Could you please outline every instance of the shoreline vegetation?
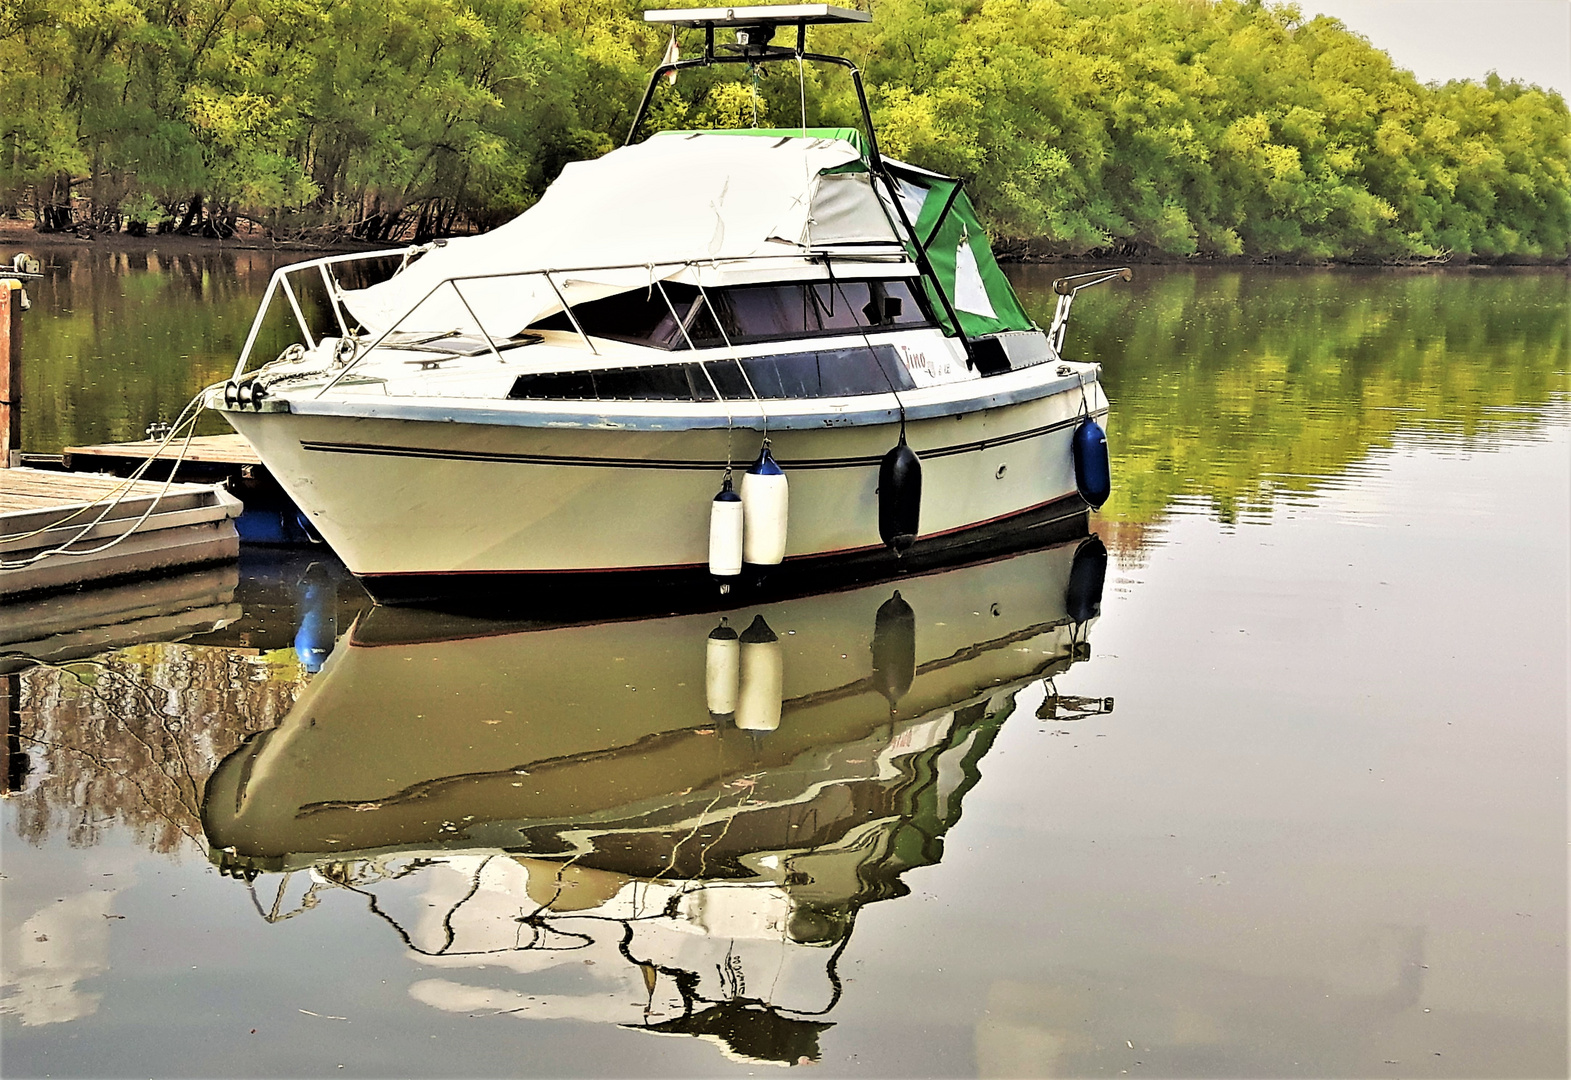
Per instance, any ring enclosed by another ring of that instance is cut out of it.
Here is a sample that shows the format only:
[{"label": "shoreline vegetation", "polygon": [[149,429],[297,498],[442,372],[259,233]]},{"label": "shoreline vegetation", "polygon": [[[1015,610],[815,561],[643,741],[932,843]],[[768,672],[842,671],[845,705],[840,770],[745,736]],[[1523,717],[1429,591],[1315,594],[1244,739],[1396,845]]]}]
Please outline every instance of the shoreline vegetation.
[{"label": "shoreline vegetation", "polygon": [[[44,258],[52,251],[153,252],[166,255],[218,254],[224,251],[294,253],[303,258],[397,247],[407,239],[374,243],[331,233],[308,237],[275,234],[261,227],[241,228],[228,238],[170,232],[140,236],[125,232],[102,232],[86,229],[40,233],[28,219],[0,219],[0,262],[7,262],[13,252],[23,251]],[[1056,253],[1029,242],[1002,240],[994,243],[998,263],[1013,266],[1047,266],[1061,264],[1070,267],[1105,265],[1114,260],[1134,266],[1212,268],[1447,271],[1540,270],[1571,269],[1571,257],[1549,258],[1501,257],[1385,259],[1331,258],[1318,259],[1251,256],[1176,255],[1155,251],[1138,253],[1097,251],[1075,254]]]},{"label": "shoreline vegetation", "polygon": [[[871,27],[818,30],[814,49],[850,56],[864,71],[881,146],[890,156],[964,178],[1003,260],[1211,264],[1559,265],[1571,258],[1571,115],[1561,94],[1498,78],[1424,85],[1338,21],[1255,0],[855,0],[877,8]],[[605,153],[622,142],[649,71],[671,42],[643,21],[634,0],[14,0],[0,10],[0,243],[336,250],[376,247],[491,229],[532,205],[567,161]],[[856,101],[844,72],[774,62],[752,70],[695,69],[658,93],[647,130],[796,124],[856,125]],[[695,54],[697,31],[677,34],[681,55]]]}]

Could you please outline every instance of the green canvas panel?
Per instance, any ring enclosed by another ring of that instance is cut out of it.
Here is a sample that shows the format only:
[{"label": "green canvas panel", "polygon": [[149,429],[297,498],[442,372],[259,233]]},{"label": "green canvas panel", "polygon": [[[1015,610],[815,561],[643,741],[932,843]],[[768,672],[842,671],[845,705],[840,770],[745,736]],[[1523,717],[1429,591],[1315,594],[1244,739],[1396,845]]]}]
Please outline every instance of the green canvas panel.
[{"label": "green canvas panel", "polygon": [[[1014,330],[1032,330],[1035,325],[1025,311],[993,255],[988,237],[969,199],[957,181],[907,173],[899,177],[906,182],[929,189],[913,229],[923,242],[934,270],[953,306],[956,292],[956,264],[960,244],[963,236],[974,257],[995,318],[955,309],[962,330],[968,336]],[[954,332],[939,298],[934,296],[931,282],[926,282],[931,302],[945,332]]]},{"label": "green canvas panel", "polygon": [[[917,220],[911,223],[917,234],[925,242],[930,241],[946,204],[952,194],[960,185],[958,180],[938,180],[930,178],[923,178],[928,191]],[[904,178],[908,184],[916,179],[909,176]]]},{"label": "green canvas panel", "polygon": [[[899,180],[928,190],[918,217],[912,224],[952,306],[956,291],[956,260],[963,236],[975,259],[982,282],[996,317],[992,318],[954,308],[962,330],[967,336],[1036,328],[992,254],[989,238],[959,180],[901,168],[900,163],[888,163]],[[845,140],[866,159],[866,144],[859,129],[847,127],[818,127],[810,128],[773,128],[723,129],[707,132],[669,131],[660,135],[715,134],[778,138],[803,136]],[[924,281],[931,304],[945,333],[955,332],[931,281]],[[850,162],[826,173],[864,172],[865,162]]]}]

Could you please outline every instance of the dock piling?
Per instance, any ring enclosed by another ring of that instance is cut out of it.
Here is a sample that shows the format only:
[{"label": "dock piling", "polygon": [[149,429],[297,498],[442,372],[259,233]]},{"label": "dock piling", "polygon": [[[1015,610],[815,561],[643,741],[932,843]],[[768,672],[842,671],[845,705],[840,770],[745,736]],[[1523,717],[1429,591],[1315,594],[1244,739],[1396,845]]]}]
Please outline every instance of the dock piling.
[{"label": "dock piling", "polygon": [[30,768],[29,756],[22,747],[20,715],[21,695],[21,678],[19,672],[8,672],[0,675],[0,713],[5,723],[5,749],[3,773],[0,773],[0,796],[6,796],[23,791]]},{"label": "dock piling", "polygon": [[9,468],[19,460],[21,437],[22,352],[22,282],[14,279],[0,279],[0,468]]}]

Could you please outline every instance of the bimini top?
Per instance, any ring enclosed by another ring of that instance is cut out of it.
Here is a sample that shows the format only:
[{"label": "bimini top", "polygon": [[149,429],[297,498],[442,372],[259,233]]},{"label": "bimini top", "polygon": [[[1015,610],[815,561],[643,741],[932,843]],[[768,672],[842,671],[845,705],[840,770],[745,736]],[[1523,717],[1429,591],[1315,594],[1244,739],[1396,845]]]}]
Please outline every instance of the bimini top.
[{"label": "bimini top", "polygon": [[[694,272],[690,264],[703,263],[709,271],[745,272],[748,262],[771,256],[797,262],[810,253],[826,251],[904,253],[890,216],[875,191],[858,146],[834,132],[740,138],[736,133],[668,133],[611,152],[598,159],[570,163],[535,205],[512,221],[486,234],[452,240],[426,253],[388,281],[343,295],[350,312],[369,330],[379,334],[415,308],[398,329],[477,332],[477,320],[492,338],[509,338],[566,303],[577,304]],[[546,280],[538,271],[566,271]],[[457,277],[458,293],[443,281]]]}]

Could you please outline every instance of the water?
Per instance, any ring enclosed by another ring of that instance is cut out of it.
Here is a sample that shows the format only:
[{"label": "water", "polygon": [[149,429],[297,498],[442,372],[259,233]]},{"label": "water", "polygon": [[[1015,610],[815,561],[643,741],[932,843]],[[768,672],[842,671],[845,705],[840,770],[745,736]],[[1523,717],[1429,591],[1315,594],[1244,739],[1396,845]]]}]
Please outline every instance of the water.
[{"label": "water", "polygon": [[[4,675],[16,712],[4,822],[3,1051],[8,1075],[732,1075],[806,1061],[833,1075],[1547,1076],[1567,1073],[1567,579],[1571,438],[1564,273],[1413,274],[1171,270],[1081,295],[1068,347],[1107,365],[1116,495],[1092,525],[1112,553],[1098,612],[1087,607],[1098,552],[1067,545],[897,583],[730,614],[738,632],[761,614],[778,643],[753,646],[737,722],[711,717],[705,663],[716,615],[549,629],[374,611],[330,556],[250,552],[237,572],[142,588],[150,613],[116,642],[55,641],[56,666]],[[29,450],[133,435],[227,369],[268,264],[188,259],[179,273],[132,270],[98,254],[55,273],[30,317]],[[1038,318],[1050,310],[1049,271],[1017,275]],[[783,706],[765,691],[778,662]]]}]

